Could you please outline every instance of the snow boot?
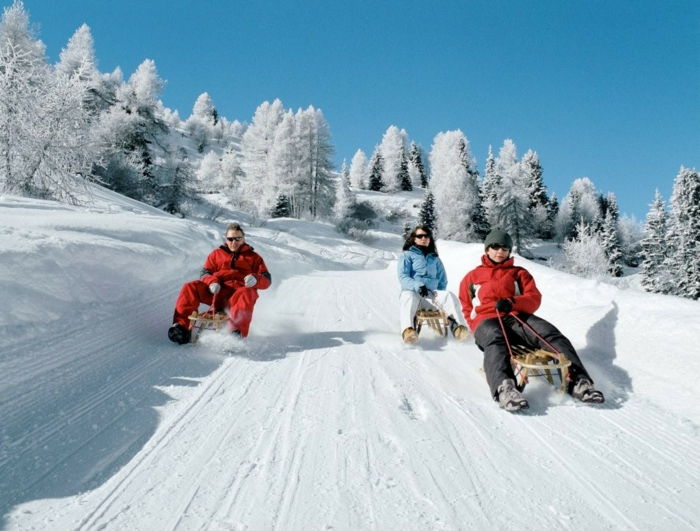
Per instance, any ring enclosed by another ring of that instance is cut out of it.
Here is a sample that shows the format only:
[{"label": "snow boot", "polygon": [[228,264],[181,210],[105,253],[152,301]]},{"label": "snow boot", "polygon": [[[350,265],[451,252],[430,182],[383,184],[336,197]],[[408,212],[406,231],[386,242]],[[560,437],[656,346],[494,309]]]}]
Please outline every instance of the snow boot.
[{"label": "snow boot", "polygon": [[190,342],[191,336],[191,331],[186,328],[178,323],[174,323],[168,330],[168,338],[172,341],[179,344],[184,344]]},{"label": "snow boot", "polygon": [[529,408],[529,405],[527,401],[517,389],[516,386],[515,381],[511,379],[506,379],[498,388],[498,399],[500,407],[510,412],[516,411]]},{"label": "snow boot", "polygon": [[605,400],[603,393],[596,389],[591,381],[585,377],[580,377],[573,385],[570,392],[573,397],[585,403],[603,403]]},{"label": "snow boot", "polygon": [[458,341],[462,341],[466,340],[469,334],[469,330],[464,326],[458,324],[454,317],[450,315],[447,319],[449,324],[449,328],[452,333],[453,337]]},{"label": "snow boot", "polygon": [[407,327],[402,333],[402,340],[406,343],[413,343],[417,342],[418,338],[418,335],[414,328],[410,327]]}]

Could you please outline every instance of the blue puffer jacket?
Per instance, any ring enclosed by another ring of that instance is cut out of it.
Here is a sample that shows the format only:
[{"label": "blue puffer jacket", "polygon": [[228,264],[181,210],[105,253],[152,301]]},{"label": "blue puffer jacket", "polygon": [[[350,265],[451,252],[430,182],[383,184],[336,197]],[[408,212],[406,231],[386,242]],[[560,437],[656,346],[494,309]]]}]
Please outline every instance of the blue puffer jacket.
[{"label": "blue puffer jacket", "polygon": [[445,270],[441,260],[436,254],[431,253],[425,257],[422,251],[415,245],[402,253],[398,261],[398,274],[402,290],[408,290],[418,292],[419,288],[424,285],[431,291],[446,289],[447,283],[447,278]]}]

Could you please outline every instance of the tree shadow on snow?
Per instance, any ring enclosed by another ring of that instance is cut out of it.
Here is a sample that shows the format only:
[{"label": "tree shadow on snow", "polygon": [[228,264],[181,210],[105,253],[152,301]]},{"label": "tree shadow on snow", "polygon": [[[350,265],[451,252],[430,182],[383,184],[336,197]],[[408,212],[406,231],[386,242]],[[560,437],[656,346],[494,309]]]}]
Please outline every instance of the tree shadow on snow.
[{"label": "tree shadow on snow", "polygon": [[600,406],[610,409],[620,408],[629,398],[629,394],[633,391],[632,380],[626,371],[614,363],[617,356],[615,333],[619,310],[617,304],[613,302],[613,306],[607,314],[590,328],[586,336],[587,345],[578,352],[586,368],[598,387],[606,395],[606,403]]},{"label": "tree shadow on snow", "polygon": [[[180,394],[179,389],[199,385],[199,380],[211,374],[224,360],[204,355],[193,345],[169,346],[160,341],[146,346],[132,343],[133,349],[123,347],[116,354],[105,348],[85,352],[88,357],[100,358],[100,365],[84,363],[91,368],[84,372],[75,366],[37,376],[46,382],[38,393],[35,387],[17,388],[16,393],[28,392],[34,394],[31,408],[26,414],[4,419],[0,431],[0,529],[17,527],[22,520],[14,521],[12,511],[17,505],[32,501],[66,498],[100,487],[133,459],[156,433],[160,421],[158,408],[172,401],[171,393]],[[47,347],[46,356],[51,348],[61,349],[66,343]]]}]

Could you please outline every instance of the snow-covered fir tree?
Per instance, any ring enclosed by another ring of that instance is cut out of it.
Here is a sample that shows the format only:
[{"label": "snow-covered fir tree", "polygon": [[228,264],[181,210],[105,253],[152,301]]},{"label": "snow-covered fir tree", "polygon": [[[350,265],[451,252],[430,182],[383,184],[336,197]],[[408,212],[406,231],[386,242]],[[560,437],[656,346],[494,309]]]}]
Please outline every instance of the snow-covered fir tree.
[{"label": "snow-covered fir tree", "polygon": [[489,220],[492,226],[500,227],[512,236],[516,248],[522,254],[525,250],[527,242],[534,236],[534,227],[530,207],[530,193],[528,176],[523,170],[522,164],[518,161],[515,143],[510,139],[506,139],[499,152],[495,166],[495,172],[498,176],[499,187],[490,212]]},{"label": "snow-covered fir tree", "polygon": [[413,186],[408,169],[408,161],[405,151],[402,155],[400,168],[398,177],[400,184],[400,189],[403,191],[409,191],[413,190]]},{"label": "snow-covered fir tree", "polygon": [[[240,163],[240,153],[234,144],[230,144],[225,150],[221,158],[221,174],[220,176],[221,190],[230,198],[239,196],[241,183],[243,177],[243,172]],[[241,205],[236,201],[231,201],[238,206]]]},{"label": "snow-covered fir tree", "polygon": [[217,132],[215,129],[219,122],[218,113],[208,93],[204,92],[197,99],[194,104],[192,113],[185,123],[185,129],[196,144],[196,148],[199,153],[203,153],[206,147],[210,146]]},{"label": "snow-covered fir tree", "polygon": [[276,129],[273,141],[270,147],[268,162],[268,172],[262,179],[264,192],[256,202],[258,214],[264,217],[274,208],[276,209],[280,196],[284,196],[289,203],[290,217],[302,217],[304,206],[304,193],[299,164],[299,140],[297,136],[297,130],[296,117],[292,111],[288,109]]},{"label": "snow-covered fir tree", "polygon": [[331,142],[330,129],[320,109],[310,106],[305,110],[298,110],[295,117],[299,142],[299,175],[302,185],[302,192],[301,196],[305,212],[313,219],[330,215],[334,197],[333,157],[334,149]]},{"label": "snow-covered fir tree", "polygon": [[76,193],[85,183],[80,177],[90,177],[93,161],[97,158],[92,138],[90,115],[85,104],[88,88],[86,80],[89,64],[79,65],[69,73],[50,68],[46,62],[43,43],[36,39],[29,26],[29,18],[21,1],[15,1],[12,6],[5,9],[0,24],[0,190],[36,197],[48,197],[71,202],[77,201]]},{"label": "snow-covered fir tree", "polygon": [[393,192],[404,189],[408,179],[406,159],[406,141],[407,135],[406,131],[395,126],[391,125],[384,134],[379,147],[383,163],[383,171],[382,180],[384,185],[382,190],[388,192]]},{"label": "snow-covered fir tree", "polygon": [[343,223],[350,216],[355,200],[353,192],[350,189],[350,183],[349,170],[344,159],[336,184],[335,197],[335,202],[333,210],[333,217],[336,223]]},{"label": "snow-covered fir tree", "polygon": [[641,243],[643,258],[640,271],[641,283],[646,291],[658,293],[667,293],[670,289],[670,279],[664,264],[668,253],[667,232],[667,214],[665,204],[661,194],[657,188],[655,198],[646,217],[645,236]]},{"label": "snow-covered fir tree", "polygon": [[547,239],[551,238],[553,234],[553,226],[549,221],[549,201],[546,188],[542,179],[543,172],[541,164],[537,153],[530,149],[524,155],[521,162],[521,166],[523,174],[523,179],[528,190],[530,215],[532,219],[534,230],[534,235],[540,238]]},{"label": "snow-covered fir tree", "polygon": [[425,196],[420,208],[419,215],[419,224],[427,227],[430,229],[434,236],[437,236],[437,219],[434,202],[434,197],[430,189],[426,189]]},{"label": "snow-covered fir tree", "polygon": [[498,222],[498,212],[496,206],[502,184],[500,177],[496,170],[496,160],[490,145],[489,145],[487,157],[485,165],[483,182],[481,188],[483,205],[487,221],[492,226],[496,226]]},{"label": "snow-covered fir tree", "polygon": [[479,241],[484,237],[485,223],[474,162],[469,150],[468,140],[460,130],[439,133],[435,137],[429,158],[431,167],[430,188],[433,194],[437,216],[437,230],[441,238],[463,241]]},{"label": "snow-covered fir tree", "polygon": [[257,204],[260,198],[266,193],[273,192],[273,198],[264,203],[267,208],[274,200],[276,193],[265,188],[268,172],[269,154],[274,142],[276,130],[283,118],[285,111],[282,103],[278,98],[271,103],[266,101],[257,107],[250,124],[244,133],[241,140],[241,167],[245,175],[245,181],[241,191],[245,194],[245,200],[253,204]]},{"label": "snow-covered fir tree", "polygon": [[200,159],[198,168],[196,171],[196,178],[195,182],[197,189],[200,193],[212,193],[220,191],[222,187],[221,178],[221,159],[217,153],[213,151],[209,151]]},{"label": "snow-covered fir tree", "polygon": [[574,180],[559,209],[555,224],[555,228],[558,239],[561,241],[568,238],[575,237],[578,224],[582,221],[588,226],[594,226],[600,215],[600,208],[599,195],[592,181],[586,177],[582,177]]},{"label": "snow-covered fir tree", "polygon": [[271,216],[272,218],[291,217],[291,207],[289,198],[284,194],[280,194],[277,199],[274,208],[272,209]]},{"label": "snow-covered fir tree", "polygon": [[375,149],[370,161],[369,166],[368,189],[372,191],[380,191],[383,187],[383,161],[381,153],[379,149]]},{"label": "snow-covered fir tree", "polygon": [[675,179],[671,199],[671,214],[669,219],[667,240],[669,247],[669,252],[664,264],[674,279],[672,293],[684,297],[697,300],[700,296],[700,174],[694,169],[682,167]]},{"label": "snow-covered fir tree", "polygon": [[349,177],[350,175],[350,185],[357,189],[367,189],[368,183],[368,161],[365,152],[358,148],[351,161]]},{"label": "snow-covered fir tree", "polygon": [[412,142],[409,149],[408,162],[408,173],[414,188],[420,187],[427,188],[428,184],[428,176],[423,161],[424,155],[423,157],[422,149],[414,142]]},{"label": "snow-covered fir tree", "polygon": [[602,278],[608,275],[609,262],[602,243],[598,234],[585,222],[581,221],[577,224],[576,231],[576,236],[565,241],[563,245],[564,254],[566,262],[566,268],[574,274],[589,278]]},{"label": "snow-covered fir tree", "polygon": [[619,277],[623,275],[622,260],[622,254],[619,242],[617,227],[617,218],[610,208],[605,215],[600,232],[600,237],[608,262],[608,272],[615,277]]},{"label": "snow-covered fir tree", "polygon": [[[117,103],[101,114],[99,125],[100,137],[105,147],[104,159],[105,164],[98,169],[100,177],[109,186],[119,192],[160,207],[159,188],[159,180],[173,165],[166,162],[167,158],[178,155],[166,152],[164,138],[168,135],[169,129],[161,117],[162,105],[158,98],[164,82],[158,77],[155,64],[152,60],[148,59],[142,62],[126,83],[119,87],[116,94]],[[164,179],[169,180],[168,174]]]}]

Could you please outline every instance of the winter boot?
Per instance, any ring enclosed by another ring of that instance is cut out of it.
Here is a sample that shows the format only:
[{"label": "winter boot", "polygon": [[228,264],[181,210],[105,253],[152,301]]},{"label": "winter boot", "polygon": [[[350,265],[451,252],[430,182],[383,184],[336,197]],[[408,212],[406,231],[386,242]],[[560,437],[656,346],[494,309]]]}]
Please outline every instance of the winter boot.
[{"label": "winter boot", "polygon": [[191,331],[186,328],[178,323],[174,323],[168,330],[168,338],[172,341],[179,344],[184,344],[189,342],[191,338]]},{"label": "winter boot", "polygon": [[467,328],[463,325],[459,325],[453,316],[449,316],[448,319],[449,324],[449,328],[452,333],[454,338],[458,341],[463,341],[467,339],[469,332]]},{"label": "winter boot", "polygon": [[418,335],[414,328],[410,327],[407,327],[402,333],[402,340],[406,343],[413,343],[417,342],[418,338]]},{"label": "winter boot", "polygon": [[511,412],[529,408],[529,405],[527,401],[517,389],[516,386],[515,381],[511,379],[506,379],[498,388],[498,399],[500,407]]},{"label": "winter boot", "polygon": [[573,397],[585,403],[603,403],[605,400],[603,393],[595,389],[592,382],[587,377],[580,377],[573,385],[570,392]]}]

